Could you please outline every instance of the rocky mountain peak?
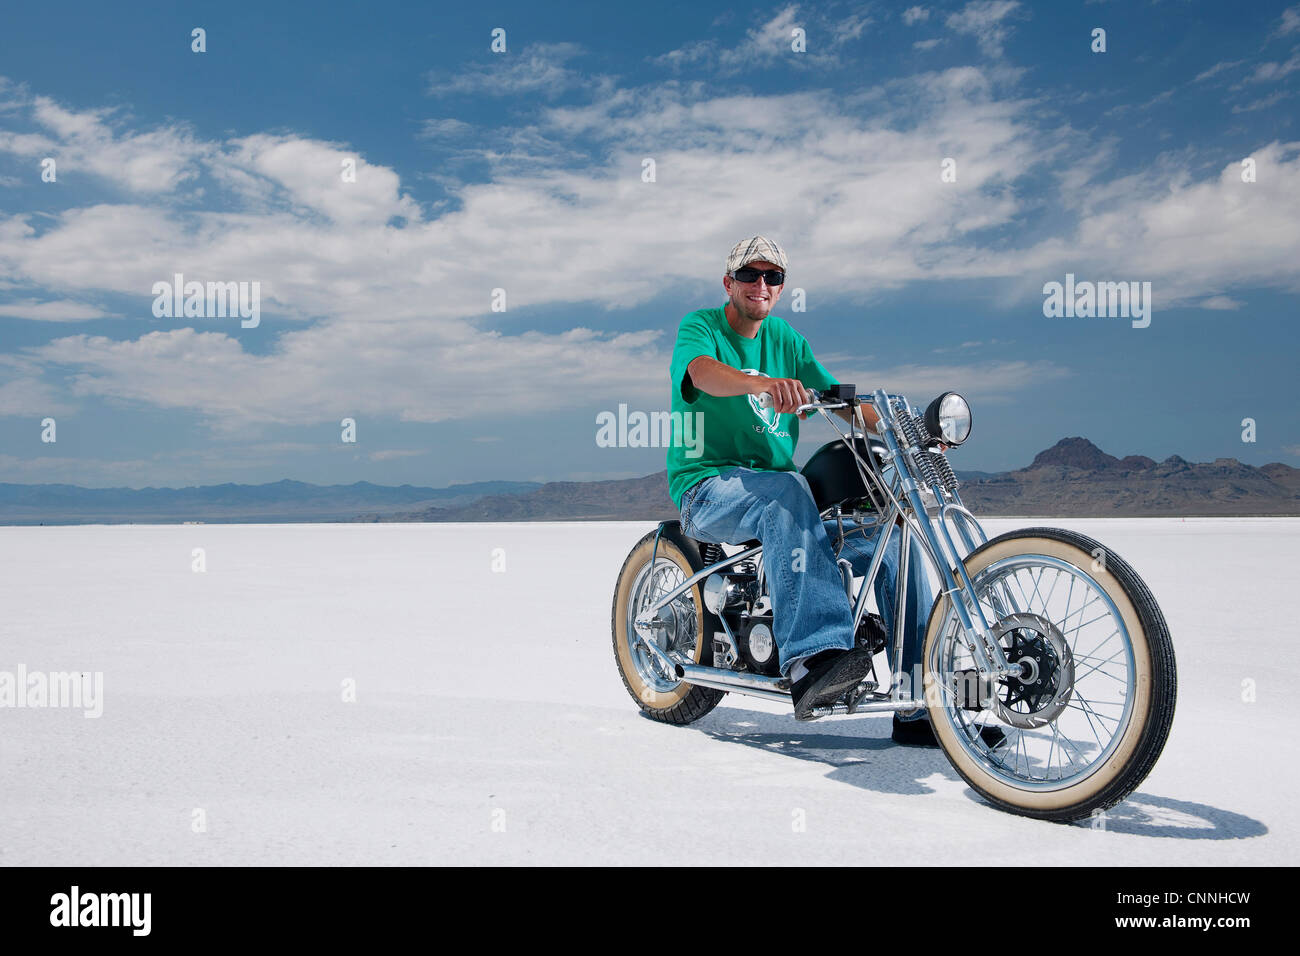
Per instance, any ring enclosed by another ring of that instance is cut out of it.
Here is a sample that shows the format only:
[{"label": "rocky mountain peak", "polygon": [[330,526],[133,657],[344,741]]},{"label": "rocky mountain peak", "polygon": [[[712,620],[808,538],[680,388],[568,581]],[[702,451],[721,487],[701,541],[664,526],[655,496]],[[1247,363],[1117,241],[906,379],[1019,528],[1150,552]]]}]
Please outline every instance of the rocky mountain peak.
[{"label": "rocky mountain peak", "polygon": [[1030,469],[1045,467],[1069,467],[1088,471],[1107,470],[1119,466],[1119,459],[1104,452],[1087,439],[1080,437],[1069,437],[1061,440],[1055,445],[1039,453],[1030,465]]}]

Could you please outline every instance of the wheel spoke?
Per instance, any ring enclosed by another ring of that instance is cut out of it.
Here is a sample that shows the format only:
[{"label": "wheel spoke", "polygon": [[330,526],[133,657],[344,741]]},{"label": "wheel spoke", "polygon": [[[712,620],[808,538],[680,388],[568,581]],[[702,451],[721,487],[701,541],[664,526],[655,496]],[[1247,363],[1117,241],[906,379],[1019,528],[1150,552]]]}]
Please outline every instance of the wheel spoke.
[{"label": "wheel spoke", "polygon": [[1073,633],[1090,624],[1107,617],[1111,616],[1109,611],[1108,611],[1082,624],[1077,625],[1068,632],[1066,633]]},{"label": "wheel spoke", "polygon": [[1103,669],[1103,665],[1110,662],[1108,660],[1091,667],[1086,671],[1081,674],[1076,673],[1074,681],[1076,686],[1085,677],[1095,672],[1107,677],[1127,687],[1128,683],[1128,679],[1119,677]]},{"label": "wheel spoke", "polygon": [[1056,572],[1051,588],[1044,603],[1044,607],[1045,609],[1050,606],[1051,599],[1054,594],[1060,579],[1061,571],[1058,569],[1054,569]]},{"label": "wheel spoke", "polygon": [[[1033,582],[1033,592],[1036,597],[1039,593],[1039,584],[1041,581],[1042,574],[1046,572],[1046,567],[1039,572],[1038,578],[1034,578],[1031,571],[1030,575]],[[1032,611],[1033,607],[1032,602],[1029,609]],[[1046,607],[1044,604],[1043,608],[1045,611]]]},{"label": "wheel spoke", "polygon": [[[1064,735],[1060,735],[1059,739],[1063,749],[1067,746],[1077,754],[1081,761],[1086,767],[1087,763],[1084,756],[1072,739]],[[1073,765],[1075,759],[1071,758],[1071,764]]]},{"label": "wheel spoke", "polygon": [[1076,695],[1066,707],[1078,710],[1086,715],[1090,714],[1101,720],[1110,720],[1118,725],[1121,718],[1099,713],[1094,708],[1098,706],[1122,706],[1121,702],[1106,702],[1092,701]]},{"label": "wheel spoke", "polygon": [[[1101,658],[1091,654],[1087,654],[1077,651],[1072,651],[1072,656],[1075,661],[1085,660],[1095,660],[1104,663],[1110,662],[1117,655],[1123,653],[1122,647],[1119,651],[1107,658]],[[1112,632],[1111,636],[1118,634],[1118,630]],[[1102,644],[1105,644],[1110,638],[1108,637]],[[1093,648],[1094,652],[1098,648]]]},{"label": "wheel spoke", "polygon": [[1104,750],[1105,746],[1100,737],[1091,717],[1096,713],[1090,709],[1082,698],[1077,698],[1081,706],[1082,711],[1094,736],[1100,750]]},{"label": "wheel spoke", "polygon": [[1026,605],[1029,605],[1030,601],[1024,590],[1024,586],[1019,577],[1019,572],[1011,578],[1015,583],[1025,601]]},{"label": "wheel spoke", "polygon": [[[1064,743],[1066,741],[1060,736],[1058,724],[1055,722],[1052,723],[1053,739],[1053,745],[1060,744],[1060,751],[1063,759],[1069,758],[1069,766],[1073,767],[1075,763],[1074,758],[1066,754]],[[1063,766],[1060,776],[1064,778],[1065,772],[1065,768]]]},{"label": "wheel spoke", "polygon": [[[1073,612],[1069,614],[1059,622],[1053,622],[1064,631],[1064,625],[1069,618],[1081,613],[1094,603],[1103,599],[1099,596],[1087,602]],[[1087,590],[1091,591],[1091,587]],[[1076,630],[1076,628],[1070,630]]]}]

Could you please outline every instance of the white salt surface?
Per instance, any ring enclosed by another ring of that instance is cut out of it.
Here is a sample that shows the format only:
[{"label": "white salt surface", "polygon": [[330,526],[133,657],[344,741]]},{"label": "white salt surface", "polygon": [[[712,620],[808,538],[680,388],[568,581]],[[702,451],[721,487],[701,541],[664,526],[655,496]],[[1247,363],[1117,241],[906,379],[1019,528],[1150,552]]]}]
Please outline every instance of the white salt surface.
[{"label": "white salt surface", "polygon": [[[0,709],[0,863],[9,865],[579,863],[890,863],[1022,865],[1294,863],[1297,857],[1296,675],[1300,670],[1296,561],[1300,556],[1300,519],[987,521],[989,536],[1026,524],[1067,526],[1093,536],[1127,559],[1149,583],[1170,622],[1179,664],[1179,707],[1165,754],[1137,793],[1110,813],[1105,830],[1027,820],[992,809],[962,782],[939,751],[893,746],[888,717],[838,718],[798,725],[782,706],[734,695],[694,726],[673,728],[643,718],[619,681],[609,641],[610,600],[621,560],[650,523],[120,526],[0,528],[0,671],[103,671],[103,716],[94,720],[67,709]],[[196,547],[205,551],[206,573],[191,571]],[[505,572],[491,570],[495,548],[504,548]],[[343,702],[344,681],[355,681],[356,702]],[[1255,681],[1255,700],[1242,700],[1245,680]]]}]

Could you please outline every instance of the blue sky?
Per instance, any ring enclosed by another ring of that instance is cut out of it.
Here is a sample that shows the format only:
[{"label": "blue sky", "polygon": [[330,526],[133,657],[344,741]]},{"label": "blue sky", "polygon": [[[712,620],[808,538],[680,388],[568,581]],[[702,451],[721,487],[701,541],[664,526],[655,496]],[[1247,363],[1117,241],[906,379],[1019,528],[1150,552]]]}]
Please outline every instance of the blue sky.
[{"label": "blue sky", "polygon": [[[777,307],[840,380],[905,392],[918,403],[949,387],[971,396],[976,434],[953,458],[958,469],[1016,468],[1062,436],[1085,435],[1110,453],[1300,464],[1300,411],[1293,397],[1300,248],[1300,5],[1281,3],[976,3],[656,6],[479,4],[438,11],[410,4],[75,4],[14,7],[0,36],[0,481],[143,486],[296,480],[433,484],[490,479],[560,480],[643,475],[663,468],[664,450],[597,446],[598,412],[667,408],[667,360],[681,315],[721,301],[722,260],[734,241],[757,232],[779,239],[791,257],[786,296]],[[1154,313],[1146,329],[1123,318],[1045,318],[1042,287],[1070,272],[1080,280],[1151,282]],[[237,318],[154,317],[152,286],[178,273],[202,281],[260,283],[260,325],[243,329]],[[804,430],[801,459],[830,433],[816,424]],[[357,420],[357,443],[340,442],[342,418]],[[57,420],[57,442],[41,442],[44,418]],[[805,290],[806,312],[789,312],[793,289]],[[941,182],[942,159],[955,159],[956,182]],[[191,51],[193,28],[206,30],[206,52]],[[1241,441],[1245,417],[1256,420],[1256,443]],[[42,181],[43,159],[55,159],[56,181]],[[493,289],[505,289],[506,311],[492,311]],[[1090,50],[1096,28],[1105,29],[1106,52]],[[1241,181],[1244,158],[1254,159],[1255,182]],[[505,52],[490,50],[496,28],[505,30]]]}]

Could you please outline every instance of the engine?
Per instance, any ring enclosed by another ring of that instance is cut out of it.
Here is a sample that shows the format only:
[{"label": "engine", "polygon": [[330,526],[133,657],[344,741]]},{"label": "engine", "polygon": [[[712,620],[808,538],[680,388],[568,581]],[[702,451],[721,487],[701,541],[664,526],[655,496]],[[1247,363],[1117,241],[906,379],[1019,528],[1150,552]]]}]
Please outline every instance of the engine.
[{"label": "engine", "polygon": [[[712,635],[714,665],[769,676],[779,676],[779,652],[774,635],[772,606],[759,573],[751,562],[742,562],[726,574],[714,573],[705,580],[702,587],[703,599],[706,609],[724,622],[735,642],[735,654],[725,633]],[[856,640],[859,645],[869,648],[874,655],[886,649],[888,638],[879,615],[872,613],[864,614],[859,624]]]},{"label": "engine", "polygon": [[735,642],[735,653],[726,634],[713,636],[714,665],[746,670],[768,676],[779,676],[779,655],[774,636],[772,607],[761,581],[759,572],[753,562],[746,561],[736,565],[725,574],[715,573],[705,580],[702,588],[704,605],[708,611],[722,620]]}]

